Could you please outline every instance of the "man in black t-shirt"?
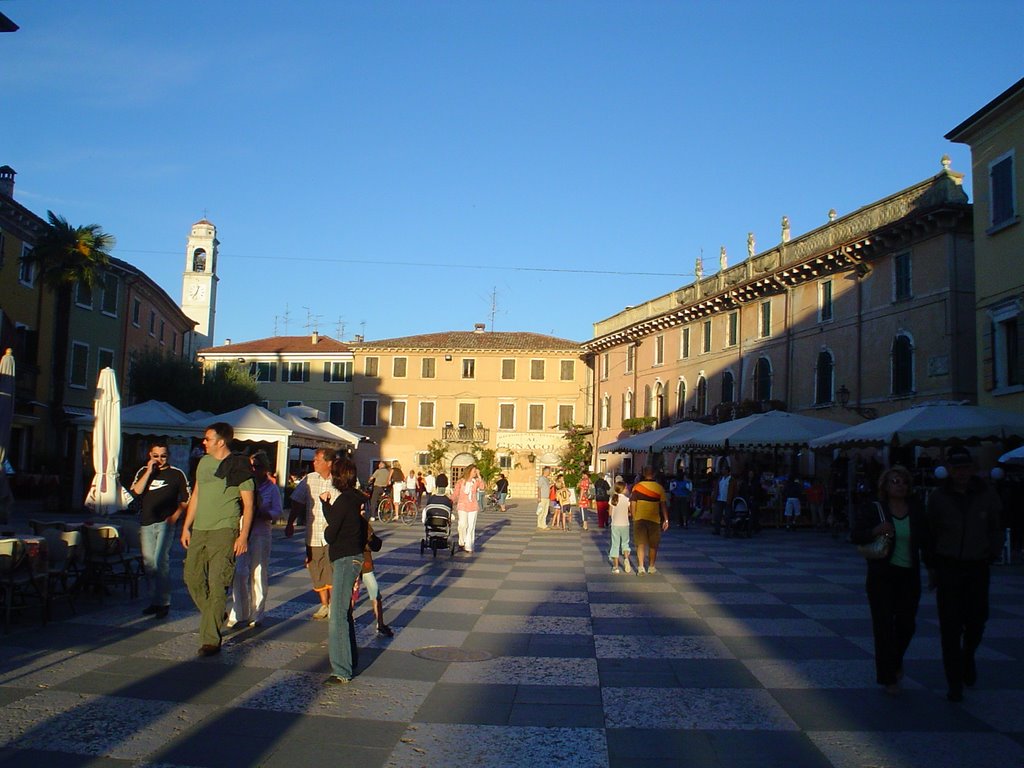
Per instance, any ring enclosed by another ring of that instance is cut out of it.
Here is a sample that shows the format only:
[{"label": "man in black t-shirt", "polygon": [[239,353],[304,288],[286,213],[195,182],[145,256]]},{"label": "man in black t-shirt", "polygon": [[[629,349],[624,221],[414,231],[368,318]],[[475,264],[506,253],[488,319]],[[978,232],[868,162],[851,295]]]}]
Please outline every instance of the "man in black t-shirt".
[{"label": "man in black t-shirt", "polygon": [[156,442],[150,446],[148,462],[138,471],[130,490],[141,502],[140,522],[142,555],[150,593],[150,605],[142,611],[159,619],[168,616],[170,601],[169,559],[177,521],[184,511],[190,496],[189,482],[183,472],[168,464],[169,454],[167,444]]},{"label": "man in black t-shirt", "polygon": [[609,509],[610,492],[611,488],[607,479],[602,475],[598,474],[593,482],[593,486],[595,494],[595,503],[599,528],[607,528],[610,522]]}]

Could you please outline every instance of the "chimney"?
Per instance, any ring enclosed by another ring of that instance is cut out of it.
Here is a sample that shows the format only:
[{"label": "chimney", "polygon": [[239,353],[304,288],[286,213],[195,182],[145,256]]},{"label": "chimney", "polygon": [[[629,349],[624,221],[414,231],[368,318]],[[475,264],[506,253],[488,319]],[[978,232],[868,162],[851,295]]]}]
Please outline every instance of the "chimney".
[{"label": "chimney", "polygon": [[476,323],[474,326],[474,333],[484,333],[486,328],[486,324],[482,323]]},{"label": "chimney", "polygon": [[231,345],[232,341],[230,338],[226,338],[224,343],[226,344],[224,345]]},{"label": "chimney", "polygon": [[14,186],[15,182],[14,178],[16,174],[15,170],[9,166],[5,165],[0,168],[0,195],[14,199]]},{"label": "chimney", "polygon": [[355,334],[354,337],[354,342],[358,343],[362,343],[364,342],[364,338],[363,334]]},{"label": "chimney", "polygon": [[319,336],[318,331],[313,331],[311,337],[311,343],[316,346],[319,342]]}]

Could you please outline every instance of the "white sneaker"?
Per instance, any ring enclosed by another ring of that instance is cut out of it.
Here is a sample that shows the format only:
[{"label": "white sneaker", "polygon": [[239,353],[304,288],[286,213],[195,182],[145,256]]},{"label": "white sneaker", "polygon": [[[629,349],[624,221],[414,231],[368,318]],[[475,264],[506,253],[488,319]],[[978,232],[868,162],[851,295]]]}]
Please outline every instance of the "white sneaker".
[{"label": "white sneaker", "polygon": [[638,576],[639,575],[645,575],[646,571],[644,567],[642,566],[638,566],[636,571]]},{"label": "white sneaker", "polygon": [[627,574],[632,573],[633,570],[630,562],[627,558],[624,563],[624,569]]},{"label": "white sneaker", "polygon": [[321,604],[316,611],[312,614],[311,618],[315,620],[323,620],[329,618],[329,606]]},{"label": "white sneaker", "polygon": [[613,574],[620,574],[621,572],[620,568],[616,567],[612,569]]},{"label": "white sneaker", "polygon": [[650,566],[648,569],[648,574],[657,574],[658,572],[657,568],[654,566]]}]

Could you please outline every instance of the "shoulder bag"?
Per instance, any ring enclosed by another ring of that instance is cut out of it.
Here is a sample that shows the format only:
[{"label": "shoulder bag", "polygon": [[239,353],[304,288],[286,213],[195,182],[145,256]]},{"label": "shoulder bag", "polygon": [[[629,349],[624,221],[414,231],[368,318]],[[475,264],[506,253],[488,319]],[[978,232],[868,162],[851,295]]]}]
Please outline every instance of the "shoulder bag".
[{"label": "shoulder bag", "polygon": [[[883,560],[888,558],[891,554],[893,542],[893,536],[890,534],[881,534],[872,541],[866,544],[857,545],[857,550],[866,560]],[[881,523],[886,522],[883,510],[880,504],[875,501],[875,506],[878,512]]]}]

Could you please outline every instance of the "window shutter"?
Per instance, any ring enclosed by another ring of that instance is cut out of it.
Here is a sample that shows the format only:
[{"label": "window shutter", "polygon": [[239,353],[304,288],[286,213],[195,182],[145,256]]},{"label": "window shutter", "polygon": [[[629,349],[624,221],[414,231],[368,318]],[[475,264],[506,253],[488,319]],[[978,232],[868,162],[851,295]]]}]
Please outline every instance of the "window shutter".
[{"label": "window shutter", "polygon": [[310,363],[305,361],[302,365],[303,369],[302,374],[302,382],[310,382]]},{"label": "window shutter", "polygon": [[987,392],[995,389],[994,372],[993,345],[994,327],[992,322],[989,322],[982,337],[981,361],[982,377],[982,386]]},{"label": "window shutter", "polygon": [[324,382],[330,382],[332,373],[332,362],[325,362],[323,369],[323,378]]}]

